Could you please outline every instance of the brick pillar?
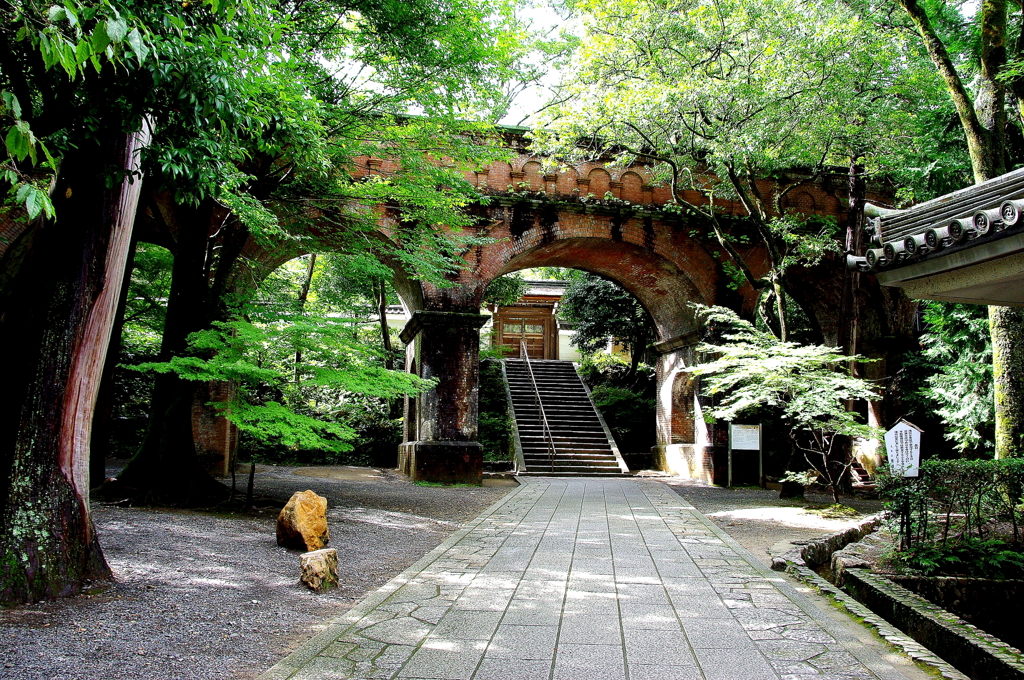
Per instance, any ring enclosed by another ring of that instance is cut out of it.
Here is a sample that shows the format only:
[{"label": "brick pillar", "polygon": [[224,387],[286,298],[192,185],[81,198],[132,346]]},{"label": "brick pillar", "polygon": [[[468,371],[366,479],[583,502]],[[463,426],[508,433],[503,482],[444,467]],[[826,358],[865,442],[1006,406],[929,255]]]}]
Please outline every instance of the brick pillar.
[{"label": "brick pillar", "polygon": [[510,174],[513,192],[523,191],[524,189],[520,185],[525,182],[525,172],[519,171],[512,171]]},{"label": "brick pillar", "polygon": [[557,195],[558,191],[557,184],[558,174],[547,174],[543,176],[544,188],[548,195],[553,196]]},{"label": "brick pillar", "polygon": [[405,439],[399,450],[399,470],[413,479],[446,483],[480,483],[482,479],[482,447],[477,441],[479,349],[479,330],[489,317],[480,314],[427,311],[416,311],[400,336],[407,346],[407,367],[421,377],[438,381],[433,388],[409,400],[406,410]]},{"label": "brick pillar", "polygon": [[218,381],[199,384],[193,397],[192,415],[193,437],[198,455],[202,465],[207,472],[218,477],[225,477],[229,475],[238,443],[238,428],[224,417],[221,411],[210,404],[229,402],[235,398],[236,388],[235,384],[229,381]]},{"label": "brick pillar", "polygon": [[714,471],[712,447],[697,395],[697,380],[684,371],[685,367],[694,365],[696,336],[682,336],[655,345],[659,357],[656,371],[657,387],[657,445],[651,450],[657,468],[685,477],[713,482]]},{"label": "brick pillar", "polygon": [[641,187],[641,197],[642,195],[641,204],[648,205],[653,203],[653,196],[654,186],[646,184]]}]

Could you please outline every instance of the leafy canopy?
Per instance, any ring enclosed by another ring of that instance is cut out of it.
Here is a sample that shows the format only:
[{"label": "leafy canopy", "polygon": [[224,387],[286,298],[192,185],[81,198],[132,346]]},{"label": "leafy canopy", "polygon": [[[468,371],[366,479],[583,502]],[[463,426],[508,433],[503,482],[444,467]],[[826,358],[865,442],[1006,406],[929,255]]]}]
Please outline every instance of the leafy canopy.
[{"label": "leafy canopy", "polygon": [[844,355],[838,348],[779,341],[772,333],[761,331],[726,308],[697,306],[697,315],[713,339],[698,346],[698,352],[711,358],[688,370],[692,375],[705,377],[702,383],[706,393],[720,398],[709,414],[715,418],[731,421],[761,406],[777,409],[792,431],[811,430],[865,437],[875,434],[872,429],[860,423],[856,413],[846,410],[846,402],[853,400],[875,400],[879,395],[868,381],[849,375],[850,362],[865,361],[861,357]]},{"label": "leafy canopy", "polygon": [[605,347],[610,336],[616,338],[631,352],[638,355],[656,338],[656,330],[649,314],[636,298],[614,281],[589,272],[582,272],[574,276],[562,299],[559,315],[574,326],[575,333],[571,342],[584,353],[595,352]]}]

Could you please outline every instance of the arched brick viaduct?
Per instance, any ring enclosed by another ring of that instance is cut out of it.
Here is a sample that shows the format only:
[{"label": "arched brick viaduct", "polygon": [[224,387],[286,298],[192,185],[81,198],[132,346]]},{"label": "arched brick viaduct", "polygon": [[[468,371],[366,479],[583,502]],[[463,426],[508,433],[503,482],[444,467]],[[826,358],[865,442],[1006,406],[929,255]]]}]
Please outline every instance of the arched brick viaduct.
[{"label": "arched brick viaduct", "polygon": [[[598,273],[617,281],[640,300],[658,327],[658,385],[656,461],[664,468],[691,477],[711,479],[711,435],[701,416],[694,386],[682,368],[693,364],[697,335],[690,303],[724,304],[752,315],[758,294],[749,285],[735,286],[722,268],[725,256],[706,235],[709,228],[671,208],[670,189],[654,182],[649,169],[641,165],[618,170],[596,162],[545,174],[541,159],[524,154],[511,163],[497,163],[465,177],[491,199],[482,212],[481,231],[495,240],[465,252],[466,268],[444,288],[422,283],[409,291],[406,279],[403,296],[414,315],[401,335],[407,346],[407,370],[438,381],[435,388],[407,402],[404,439],[400,452],[400,468],[415,479],[473,483],[481,478],[482,458],[477,436],[477,391],[479,330],[488,318],[479,314],[484,288],[496,277],[522,269],[541,266],[571,267]],[[783,210],[844,219],[846,176],[799,183],[785,195]],[[835,323],[834,285],[822,285],[822,291],[810,291],[808,303],[826,337]],[[761,246],[750,246],[740,252],[756,277],[766,272],[766,257]],[[726,220],[746,214],[738,202],[717,202]],[[389,172],[387,161],[365,163],[366,173]],[[778,190],[774,181],[763,182],[764,196]],[[699,205],[705,199],[692,191],[683,198]],[[834,264],[823,269],[834,279],[843,275]],[[735,218],[731,228],[743,230],[745,221]]]},{"label": "arched brick viaduct", "polygon": [[[570,267],[595,272],[615,280],[636,296],[650,313],[658,329],[656,460],[665,468],[687,476],[709,479],[712,436],[701,415],[694,384],[681,369],[693,363],[697,338],[690,303],[724,304],[751,316],[758,296],[748,284],[735,289],[722,267],[724,259],[704,225],[671,209],[671,189],[654,181],[648,167],[613,168],[595,161],[546,173],[542,159],[523,152],[512,163],[498,163],[464,176],[491,200],[480,212],[480,233],[494,239],[487,245],[474,247],[465,254],[466,268],[444,288],[413,280],[397,269],[394,284],[413,316],[402,334],[407,344],[407,370],[438,381],[435,388],[407,402],[404,439],[399,462],[411,477],[434,481],[479,481],[482,469],[481,449],[476,442],[479,329],[488,318],[478,313],[486,285],[503,274],[538,266]],[[882,357],[891,350],[884,344],[905,334],[914,314],[905,297],[874,285],[861,291],[861,325],[870,338],[858,345],[857,352]],[[791,279],[801,290],[795,290],[827,343],[836,344],[841,268],[835,261],[811,270],[797,268]],[[847,192],[845,175],[826,176],[813,182],[795,175],[784,179],[791,187],[782,203],[783,209],[805,215],[831,216],[842,223]],[[256,280],[304,251],[292,241],[271,249],[249,242],[243,252],[254,269],[239,275]],[[388,160],[365,158],[356,163],[356,175],[388,174],[397,168]],[[0,219],[0,255],[19,234],[24,223]],[[730,228],[743,230],[745,210],[736,202],[718,200],[721,215],[736,218]],[[740,251],[755,276],[765,272],[765,255],[758,246]],[[707,204],[701,194],[690,191],[680,198],[695,205]],[[762,196],[779,190],[774,181],[761,183]],[[885,205],[887,197],[869,190],[868,199]],[[231,442],[217,440],[211,448],[226,452]],[[210,432],[230,432],[218,418]],[[880,362],[869,369],[884,377],[885,364]],[[385,218],[381,231],[385,238],[390,228]]]}]

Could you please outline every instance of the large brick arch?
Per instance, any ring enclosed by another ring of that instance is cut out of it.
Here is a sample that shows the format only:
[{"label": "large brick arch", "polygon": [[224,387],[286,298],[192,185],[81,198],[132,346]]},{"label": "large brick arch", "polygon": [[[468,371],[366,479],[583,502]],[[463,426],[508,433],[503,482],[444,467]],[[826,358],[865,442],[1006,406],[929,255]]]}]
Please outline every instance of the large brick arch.
[{"label": "large brick arch", "polygon": [[539,244],[510,258],[498,272],[499,276],[523,269],[544,266],[555,266],[579,269],[599,274],[615,281],[635,296],[651,315],[659,334],[659,340],[665,340],[692,332],[695,327],[690,302],[708,303],[685,273],[671,261],[651,251],[636,245],[592,237],[572,237]]}]

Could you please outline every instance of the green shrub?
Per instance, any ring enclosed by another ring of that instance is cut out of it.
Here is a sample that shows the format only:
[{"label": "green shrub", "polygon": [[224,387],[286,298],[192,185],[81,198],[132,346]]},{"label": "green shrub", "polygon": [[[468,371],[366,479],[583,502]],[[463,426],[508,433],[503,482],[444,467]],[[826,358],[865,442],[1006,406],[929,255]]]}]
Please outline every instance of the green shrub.
[{"label": "green shrub", "polygon": [[968,538],[956,544],[942,545],[927,544],[915,546],[898,555],[898,562],[927,576],[962,576],[978,578],[1005,579],[1024,579],[1024,554],[1011,549],[1005,541]]},{"label": "green shrub", "polygon": [[595,405],[601,412],[621,451],[628,452],[643,452],[648,450],[655,444],[656,410],[655,400],[624,388],[607,385],[599,385],[593,389],[591,395]]},{"label": "green shrub", "polygon": [[488,359],[481,361],[479,379],[478,441],[482,444],[484,461],[507,461],[513,458],[512,425],[504,377],[500,361]]},{"label": "green shrub", "polygon": [[578,371],[582,379],[592,388],[604,385],[627,388],[635,387],[626,383],[631,382],[643,386],[645,390],[649,382],[653,387],[654,368],[646,364],[638,365],[636,379],[630,382],[629,376],[630,363],[627,358],[622,355],[603,352],[596,352],[584,356],[580,363]]},{"label": "green shrub", "polygon": [[964,545],[971,540],[985,540],[1001,533],[1017,547],[1021,546],[1022,496],[1024,489],[1024,459],[1012,458],[997,460],[930,460],[923,463],[918,478],[893,477],[883,468],[878,476],[879,490],[887,500],[886,506],[891,528],[898,535],[901,549],[908,550],[916,544],[950,546]]}]

